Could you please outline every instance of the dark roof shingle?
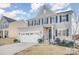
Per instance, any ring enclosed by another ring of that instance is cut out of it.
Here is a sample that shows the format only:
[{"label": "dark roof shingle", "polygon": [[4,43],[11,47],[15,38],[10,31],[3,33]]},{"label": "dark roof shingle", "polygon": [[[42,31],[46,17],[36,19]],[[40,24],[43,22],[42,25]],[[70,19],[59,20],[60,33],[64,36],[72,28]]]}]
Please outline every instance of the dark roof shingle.
[{"label": "dark roof shingle", "polygon": [[3,16],[2,19],[5,19],[9,22],[13,22],[17,20],[15,20],[5,16]]}]

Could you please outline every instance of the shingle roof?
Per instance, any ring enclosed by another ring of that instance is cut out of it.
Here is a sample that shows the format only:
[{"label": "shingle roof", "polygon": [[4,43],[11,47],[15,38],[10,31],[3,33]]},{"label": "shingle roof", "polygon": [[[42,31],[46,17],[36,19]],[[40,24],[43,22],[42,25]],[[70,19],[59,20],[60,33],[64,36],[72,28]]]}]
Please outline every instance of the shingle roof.
[{"label": "shingle roof", "polygon": [[17,20],[15,20],[5,16],[3,16],[2,19],[5,19],[9,22],[13,22]]}]

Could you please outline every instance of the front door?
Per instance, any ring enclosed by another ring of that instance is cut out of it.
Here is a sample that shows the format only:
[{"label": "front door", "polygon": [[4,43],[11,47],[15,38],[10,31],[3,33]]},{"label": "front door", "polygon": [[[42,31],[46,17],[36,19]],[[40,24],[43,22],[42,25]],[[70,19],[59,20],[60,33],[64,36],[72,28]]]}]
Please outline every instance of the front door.
[{"label": "front door", "polygon": [[44,27],[44,40],[46,43],[50,43],[50,41],[52,37],[52,32],[50,27],[46,27],[45,29]]}]

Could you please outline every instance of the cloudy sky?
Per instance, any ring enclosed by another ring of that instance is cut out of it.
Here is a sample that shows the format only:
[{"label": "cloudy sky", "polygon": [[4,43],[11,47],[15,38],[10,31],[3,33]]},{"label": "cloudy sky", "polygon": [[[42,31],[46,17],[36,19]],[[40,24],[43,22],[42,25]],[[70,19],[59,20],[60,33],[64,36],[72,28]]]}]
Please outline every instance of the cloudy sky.
[{"label": "cloudy sky", "polygon": [[[26,20],[35,16],[39,10],[39,7],[43,6],[45,3],[10,3],[12,4],[8,3],[4,3],[6,4],[1,3],[0,6],[0,18],[3,14],[4,15],[11,18],[18,20]],[[68,3],[47,3],[46,5],[52,10],[54,11],[61,12],[65,10],[71,10],[72,9],[77,11],[74,11],[78,13],[79,11],[78,12],[79,8],[79,4],[75,3],[70,4]]]}]

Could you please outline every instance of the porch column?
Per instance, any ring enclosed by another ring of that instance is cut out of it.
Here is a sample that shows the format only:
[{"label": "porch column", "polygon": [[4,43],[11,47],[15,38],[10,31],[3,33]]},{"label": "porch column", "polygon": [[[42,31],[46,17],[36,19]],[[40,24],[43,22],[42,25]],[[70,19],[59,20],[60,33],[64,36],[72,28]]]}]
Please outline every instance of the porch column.
[{"label": "porch column", "polygon": [[48,17],[48,24],[50,24],[50,17]]},{"label": "porch column", "polygon": [[51,27],[52,32],[51,34],[52,36],[51,42],[52,41],[53,43],[54,39],[54,26]]},{"label": "porch column", "polygon": [[5,38],[5,31],[3,29],[3,38]]}]

